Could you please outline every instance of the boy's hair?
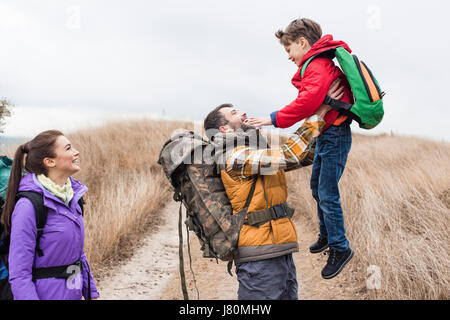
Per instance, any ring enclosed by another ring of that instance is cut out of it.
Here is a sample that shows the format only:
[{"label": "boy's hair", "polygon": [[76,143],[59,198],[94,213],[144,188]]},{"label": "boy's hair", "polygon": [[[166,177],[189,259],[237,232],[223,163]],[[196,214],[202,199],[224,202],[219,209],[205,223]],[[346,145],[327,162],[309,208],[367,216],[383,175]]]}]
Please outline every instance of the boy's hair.
[{"label": "boy's hair", "polygon": [[296,42],[300,37],[304,37],[308,41],[311,46],[316,42],[322,37],[322,30],[320,25],[312,20],[305,18],[293,20],[284,30],[279,30],[274,34],[280,41],[281,45],[287,46],[291,44],[292,42]]},{"label": "boy's hair", "polygon": [[226,108],[231,108],[234,106],[231,104],[221,104],[213,110],[208,114],[204,121],[204,127],[205,133],[210,140],[212,136],[213,136],[219,131],[219,127],[222,126],[226,125],[228,122],[220,111],[221,109]]}]

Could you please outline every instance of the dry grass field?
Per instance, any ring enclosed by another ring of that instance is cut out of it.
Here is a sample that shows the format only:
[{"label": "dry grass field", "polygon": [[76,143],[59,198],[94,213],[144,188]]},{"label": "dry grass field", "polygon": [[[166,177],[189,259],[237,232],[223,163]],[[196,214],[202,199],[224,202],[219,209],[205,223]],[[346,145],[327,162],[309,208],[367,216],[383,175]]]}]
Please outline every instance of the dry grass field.
[{"label": "dry grass field", "polygon": [[[357,274],[356,280],[360,282],[364,291],[373,299],[450,299],[450,240],[449,236],[450,222],[450,145],[442,142],[433,142],[416,138],[385,135],[371,136],[353,135],[353,144],[343,176],[340,182],[341,198],[347,232],[351,247],[356,250],[354,261],[349,265]],[[290,201],[296,204],[299,212],[306,215],[316,222],[316,202],[312,199],[309,187],[310,167],[289,174]],[[369,286],[380,289],[365,290],[367,282]]]},{"label": "dry grass field", "polygon": [[[349,241],[356,254],[349,268],[362,291],[371,299],[450,299],[450,243],[449,239],[450,215],[450,145],[446,143],[388,135],[366,136],[354,134],[352,148],[345,171],[340,183],[341,197]],[[194,124],[186,123],[142,120],[123,123],[112,123],[102,127],[83,130],[67,136],[81,153],[81,172],[75,177],[88,186],[85,221],[86,229],[85,250],[94,271],[97,275],[119,260],[128,257],[143,231],[159,227],[158,213],[171,200],[172,191],[160,167],[156,162],[161,146],[178,127],[192,130]],[[288,173],[289,200],[296,208],[296,215],[306,216],[313,224],[317,222],[315,204],[309,188],[310,167]],[[380,273],[371,274],[374,265]],[[373,283],[378,289],[365,288]],[[11,155],[11,147],[4,152]]]},{"label": "dry grass field", "polygon": [[87,185],[89,190],[86,196],[87,210],[85,221],[86,231],[85,250],[94,271],[98,275],[112,264],[130,256],[133,247],[140,239],[140,235],[149,228],[155,228],[159,225],[158,213],[171,198],[172,194],[169,183],[157,162],[159,152],[163,144],[174,130],[181,127],[191,129],[192,125],[184,123],[143,120],[123,123],[112,123],[107,126],[85,130],[67,136],[80,152],[82,170],[74,177]]}]

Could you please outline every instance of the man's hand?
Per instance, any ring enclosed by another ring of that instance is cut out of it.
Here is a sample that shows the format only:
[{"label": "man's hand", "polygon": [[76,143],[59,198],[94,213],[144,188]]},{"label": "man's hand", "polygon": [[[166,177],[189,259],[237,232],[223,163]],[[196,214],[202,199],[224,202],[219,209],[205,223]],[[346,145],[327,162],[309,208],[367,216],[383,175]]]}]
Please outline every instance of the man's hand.
[{"label": "man's hand", "polygon": [[343,97],[344,93],[344,86],[340,86],[341,82],[341,79],[337,78],[337,79],[333,81],[333,82],[330,86],[327,94],[332,98],[338,100],[339,100]]},{"label": "man's hand", "polygon": [[325,116],[332,108],[328,105],[323,104],[316,112],[315,114],[322,118],[323,120]]},{"label": "man's hand", "polygon": [[[344,93],[344,86],[341,86],[341,80],[338,78],[331,84],[327,93],[330,97],[336,100],[338,100],[342,98]],[[319,116],[323,119],[328,111],[330,111],[332,108],[328,105],[323,104],[318,110],[315,114]]]},{"label": "man's hand", "polygon": [[272,125],[272,121],[270,117],[250,117],[245,120],[244,123],[248,125],[252,125],[258,128],[259,128],[262,126],[267,126]]}]

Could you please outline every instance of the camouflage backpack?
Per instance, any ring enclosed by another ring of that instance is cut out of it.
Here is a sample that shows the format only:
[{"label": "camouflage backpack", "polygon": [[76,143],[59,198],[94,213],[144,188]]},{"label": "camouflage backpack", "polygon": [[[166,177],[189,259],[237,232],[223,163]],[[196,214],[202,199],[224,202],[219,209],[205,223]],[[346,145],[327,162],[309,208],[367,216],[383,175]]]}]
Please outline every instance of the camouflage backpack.
[{"label": "camouflage backpack", "polygon": [[[187,299],[187,292],[184,280],[184,265],[183,261],[181,221],[182,217],[182,204],[186,209],[186,218],[185,222],[187,229],[194,232],[200,241],[203,257],[232,262],[234,251],[237,247],[238,237],[249,205],[254,191],[256,179],[255,179],[243,210],[233,216],[233,210],[220,177],[220,173],[214,160],[214,146],[207,140],[191,131],[185,131],[174,136],[164,144],[159,156],[158,162],[162,167],[174,190],[174,201],[180,201],[179,221],[178,225],[180,241],[179,253],[180,257],[180,273],[184,297]],[[188,250],[190,250],[188,236]]]}]

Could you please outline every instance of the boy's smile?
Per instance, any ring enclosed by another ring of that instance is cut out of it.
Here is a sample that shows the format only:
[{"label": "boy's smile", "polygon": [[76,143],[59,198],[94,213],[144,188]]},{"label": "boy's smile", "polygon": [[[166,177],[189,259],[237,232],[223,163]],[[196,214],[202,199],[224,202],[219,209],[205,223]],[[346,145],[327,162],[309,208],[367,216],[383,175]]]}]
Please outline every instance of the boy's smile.
[{"label": "boy's smile", "polygon": [[285,49],[289,56],[288,58],[292,61],[299,67],[302,60],[306,53],[310,50],[311,46],[310,46],[308,41],[303,37],[300,37],[297,41],[294,42],[290,42],[288,46],[284,46]]}]

